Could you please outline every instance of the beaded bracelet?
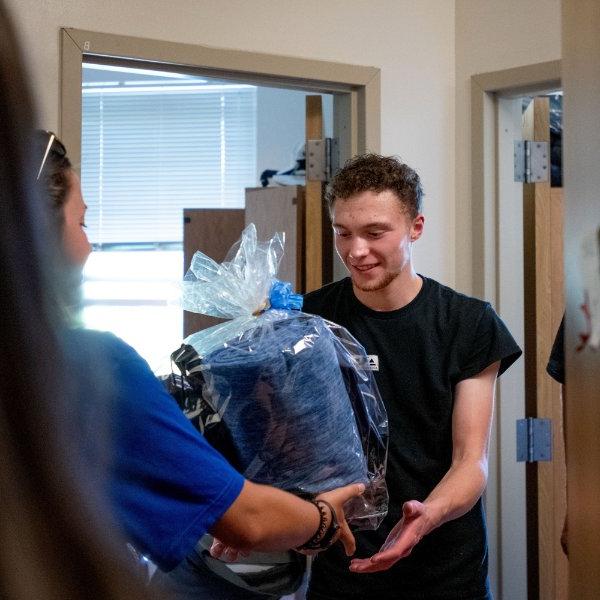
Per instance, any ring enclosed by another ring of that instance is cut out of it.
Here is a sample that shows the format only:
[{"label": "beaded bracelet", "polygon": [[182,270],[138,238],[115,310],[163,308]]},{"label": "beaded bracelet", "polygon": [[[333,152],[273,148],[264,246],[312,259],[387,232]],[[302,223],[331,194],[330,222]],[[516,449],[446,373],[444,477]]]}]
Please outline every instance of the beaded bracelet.
[{"label": "beaded bracelet", "polygon": [[[324,550],[333,544],[336,534],[340,528],[335,510],[329,502],[319,499],[309,499],[308,501],[315,505],[319,511],[320,519],[319,525],[316,532],[306,543],[296,548],[296,550]],[[324,506],[329,507],[331,514],[331,521],[328,528],[326,527],[327,517]]]}]

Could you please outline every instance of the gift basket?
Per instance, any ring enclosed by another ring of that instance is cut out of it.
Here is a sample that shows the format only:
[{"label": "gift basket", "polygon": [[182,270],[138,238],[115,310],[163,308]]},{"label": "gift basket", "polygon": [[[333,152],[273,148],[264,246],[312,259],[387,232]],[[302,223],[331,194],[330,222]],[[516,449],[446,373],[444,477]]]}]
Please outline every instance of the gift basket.
[{"label": "gift basket", "polygon": [[180,404],[197,418],[199,427],[208,440],[250,481],[274,486],[299,495],[313,495],[355,482],[363,482],[367,487],[362,497],[353,499],[346,508],[348,522],[359,529],[375,529],[386,515],[388,501],[385,477],[387,451],[387,415],[368,364],[364,349],[344,328],[316,316],[301,312],[302,296],[292,293],[291,285],[274,279],[284,249],[282,236],[278,234],[266,242],[258,242],[255,227],[251,223],[221,265],[199,251],[195,254],[183,282],[182,304],[185,310],[230,319],[223,323],[190,335],[171,357],[180,372]]}]

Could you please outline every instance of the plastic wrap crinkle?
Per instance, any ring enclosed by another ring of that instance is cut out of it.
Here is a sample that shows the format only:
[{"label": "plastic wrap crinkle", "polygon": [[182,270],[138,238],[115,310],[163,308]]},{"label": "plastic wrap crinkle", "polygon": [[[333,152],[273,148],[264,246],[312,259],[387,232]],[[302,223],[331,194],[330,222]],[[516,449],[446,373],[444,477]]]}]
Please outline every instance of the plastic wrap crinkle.
[{"label": "plastic wrap crinkle", "polygon": [[202,253],[196,252],[184,281],[183,302],[185,310],[232,319],[227,322],[191,335],[172,357],[198,397],[202,414],[201,425],[207,438],[248,479],[300,494],[315,494],[355,482],[363,482],[367,486],[364,496],[353,500],[347,511],[348,522],[359,528],[372,529],[377,527],[387,512],[387,492],[384,479],[387,450],[387,416],[362,347],[345,329],[319,317],[300,312],[302,298],[291,292],[291,286],[274,279],[284,246],[279,235],[264,243],[257,243],[255,226],[250,225],[243,232],[241,241],[233,247],[226,261],[220,265]]}]

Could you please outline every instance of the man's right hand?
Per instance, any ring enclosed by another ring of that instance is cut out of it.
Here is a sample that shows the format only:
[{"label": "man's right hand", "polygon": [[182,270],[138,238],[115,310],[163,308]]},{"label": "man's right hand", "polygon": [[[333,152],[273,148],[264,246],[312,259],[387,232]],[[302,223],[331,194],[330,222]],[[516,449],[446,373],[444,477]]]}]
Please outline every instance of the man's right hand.
[{"label": "man's right hand", "polygon": [[389,533],[386,540],[378,552],[369,558],[355,559],[351,561],[350,570],[359,573],[372,573],[387,570],[399,560],[409,555],[414,548],[431,529],[426,503],[413,500],[403,503],[403,516]]}]

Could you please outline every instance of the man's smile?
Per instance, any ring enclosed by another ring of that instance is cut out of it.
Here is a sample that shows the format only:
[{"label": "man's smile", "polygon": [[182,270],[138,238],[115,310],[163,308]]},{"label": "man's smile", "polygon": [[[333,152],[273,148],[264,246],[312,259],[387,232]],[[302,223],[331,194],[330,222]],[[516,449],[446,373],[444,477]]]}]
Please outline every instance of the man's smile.
[{"label": "man's smile", "polygon": [[378,266],[378,262],[373,264],[361,265],[355,265],[351,264],[352,268],[362,272],[368,271]]}]

